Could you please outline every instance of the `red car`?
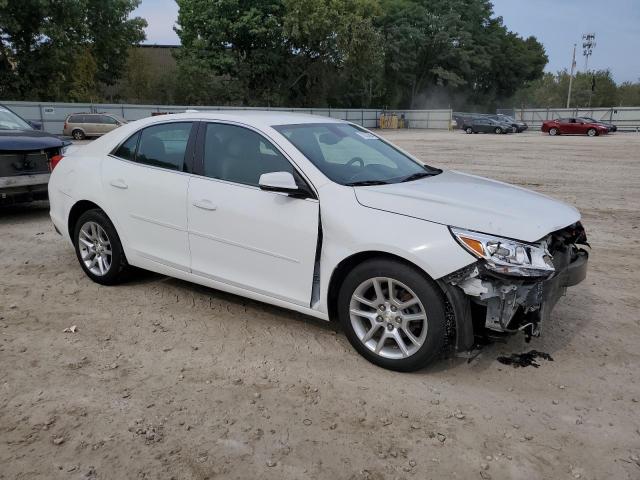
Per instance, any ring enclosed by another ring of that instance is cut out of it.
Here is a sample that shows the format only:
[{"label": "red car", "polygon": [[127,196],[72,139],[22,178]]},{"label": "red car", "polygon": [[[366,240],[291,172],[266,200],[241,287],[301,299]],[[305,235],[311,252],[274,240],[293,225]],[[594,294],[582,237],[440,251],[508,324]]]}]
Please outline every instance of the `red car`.
[{"label": "red car", "polygon": [[601,124],[589,122],[582,118],[572,118],[561,118],[552,120],[548,120],[543,123],[541,128],[542,132],[547,132],[549,135],[554,136],[564,134],[582,135],[595,136],[608,133],[608,128]]}]

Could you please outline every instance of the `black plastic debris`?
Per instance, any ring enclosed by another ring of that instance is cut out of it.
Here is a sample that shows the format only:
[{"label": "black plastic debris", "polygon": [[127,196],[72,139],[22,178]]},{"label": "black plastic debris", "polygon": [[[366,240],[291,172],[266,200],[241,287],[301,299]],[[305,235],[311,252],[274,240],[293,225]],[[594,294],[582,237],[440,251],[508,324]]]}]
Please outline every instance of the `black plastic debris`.
[{"label": "black plastic debris", "polygon": [[534,350],[529,351],[529,352],[517,354],[512,354],[508,356],[501,356],[497,358],[497,361],[505,365],[510,365],[516,368],[531,366],[537,368],[541,365],[535,360],[542,359],[549,361],[554,361],[552,357],[547,353]]}]

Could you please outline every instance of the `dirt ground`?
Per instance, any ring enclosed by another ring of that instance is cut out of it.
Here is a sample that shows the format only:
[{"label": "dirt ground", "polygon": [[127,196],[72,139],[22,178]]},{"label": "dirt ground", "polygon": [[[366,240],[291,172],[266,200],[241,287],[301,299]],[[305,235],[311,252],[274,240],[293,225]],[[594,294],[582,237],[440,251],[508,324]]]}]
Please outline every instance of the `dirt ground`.
[{"label": "dirt ground", "polygon": [[[580,209],[593,248],[588,279],[562,298],[541,338],[525,344],[522,337],[486,347],[474,361],[452,358],[414,374],[392,373],[369,364],[356,353],[336,326],[225,293],[152,274],[142,274],[126,285],[105,288],[91,282],[82,272],[70,247],[52,230],[46,203],[0,209],[0,479],[195,479],[234,478],[297,479],[473,479],[640,479],[640,229],[640,134],[618,134],[605,137],[549,137],[536,132],[504,136],[402,130],[384,135],[432,165],[469,172],[521,185],[575,204]],[[533,349],[549,353],[554,361],[540,360],[539,368],[514,368],[497,363],[497,356]],[[77,324],[76,334],[62,331]]]}]

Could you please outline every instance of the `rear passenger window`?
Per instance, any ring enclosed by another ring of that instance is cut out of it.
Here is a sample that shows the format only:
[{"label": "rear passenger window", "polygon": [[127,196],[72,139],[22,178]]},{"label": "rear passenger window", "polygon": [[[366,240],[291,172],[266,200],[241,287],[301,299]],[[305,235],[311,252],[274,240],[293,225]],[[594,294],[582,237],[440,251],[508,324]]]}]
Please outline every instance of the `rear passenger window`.
[{"label": "rear passenger window", "polygon": [[141,132],[135,159],[136,162],[148,165],[174,170],[183,171],[184,159],[192,124],[191,122],[176,122],[147,127]]},{"label": "rear passenger window", "polygon": [[114,155],[120,158],[133,161],[135,157],[135,153],[140,133],[138,132],[125,141],[114,153]]}]

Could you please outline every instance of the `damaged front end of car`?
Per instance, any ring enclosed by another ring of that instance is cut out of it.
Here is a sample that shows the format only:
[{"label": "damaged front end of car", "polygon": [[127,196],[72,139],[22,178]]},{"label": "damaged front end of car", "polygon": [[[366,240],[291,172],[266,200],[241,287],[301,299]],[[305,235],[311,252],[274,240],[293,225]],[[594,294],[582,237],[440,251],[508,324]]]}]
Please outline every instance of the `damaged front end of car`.
[{"label": "damaged front end of car", "polygon": [[459,244],[478,259],[476,263],[450,274],[439,281],[453,310],[456,328],[456,349],[460,352],[470,350],[478,336],[496,336],[523,331],[528,338],[540,335],[540,325],[546,321],[559,298],[565,294],[566,288],[577,284],[586,278],[588,257],[586,233],[580,222],[549,234],[537,242],[529,243],[452,227],[450,231]]}]

